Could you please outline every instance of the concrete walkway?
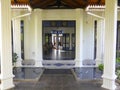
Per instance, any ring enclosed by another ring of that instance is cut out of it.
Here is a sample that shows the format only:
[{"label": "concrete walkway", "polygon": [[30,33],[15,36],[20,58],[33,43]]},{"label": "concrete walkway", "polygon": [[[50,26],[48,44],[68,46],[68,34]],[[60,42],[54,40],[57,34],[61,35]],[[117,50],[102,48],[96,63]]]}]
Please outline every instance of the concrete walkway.
[{"label": "concrete walkway", "polygon": [[[45,70],[43,73],[43,74],[39,80],[37,81],[15,81],[15,88],[11,90],[106,90],[108,89],[101,88],[102,81],[98,80],[75,80],[75,78],[71,71],[69,70]],[[118,90],[120,90],[119,88]]]}]

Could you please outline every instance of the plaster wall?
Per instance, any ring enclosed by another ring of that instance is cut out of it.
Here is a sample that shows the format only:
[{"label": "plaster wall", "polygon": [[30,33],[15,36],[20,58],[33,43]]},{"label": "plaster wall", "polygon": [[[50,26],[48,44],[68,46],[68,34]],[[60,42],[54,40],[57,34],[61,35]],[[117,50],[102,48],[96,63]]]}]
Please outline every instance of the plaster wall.
[{"label": "plaster wall", "polygon": [[[41,20],[76,20],[76,14],[75,16],[76,11],[74,9],[70,10],[42,10],[37,9],[37,11],[40,11],[39,13],[36,13],[36,11],[32,11],[31,15],[27,16],[23,18],[20,19],[24,20],[24,43],[25,51],[24,49],[25,55],[25,59],[35,59],[36,46],[35,45],[35,35],[36,37],[35,33],[39,33],[40,31],[42,34],[42,24],[39,25],[40,22],[41,24]],[[82,54],[83,60],[86,59],[94,59],[94,20],[99,20],[98,18],[87,14],[84,10],[83,13],[83,42],[82,40],[83,46],[83,51],[82,49],[83,55]],[[41,19],[37,21],[38,25],[39,28],[37,32],[35,30],[37,26],[36,27],[35,22],[36,14],[40,15],[38,14],[41,13]],[[38,42],[41,38],[42,39],[40,35],[37,36]],[[76,40],[79,41],[79,38],[76,37]],[[42,42],[40,42],[39,45],[43,45],[42,44]],[[40,49],[38,45],[38,51],[40,51]],[[78,29],[76,28],[76,30],[80,30]],[[43,53],[38,53],[41,54]],[[23,12],[22,13],[23,15]]]},{"label": "plaster wall", "polygon": [[31,15],[22,19],[24,19],[24,49],[25,59],[35,59],[35,55],[34,57],[35,51],[35,28],[34,15]]}]

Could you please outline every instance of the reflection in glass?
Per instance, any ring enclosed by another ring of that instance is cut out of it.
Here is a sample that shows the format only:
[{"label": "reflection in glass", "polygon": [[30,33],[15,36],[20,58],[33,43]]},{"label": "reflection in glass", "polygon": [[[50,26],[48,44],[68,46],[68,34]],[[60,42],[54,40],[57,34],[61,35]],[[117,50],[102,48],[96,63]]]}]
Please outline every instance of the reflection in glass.
[{"label": "reflection in glass", "polygon": [[20,23],[21,29],[21,57],[24,61],[24,21],[22,19]]},{"label": "reflection in glass", "polygon": [[[43,21],[42,25],[43,27],[42,36],[43,34],[42,38],[43,36],[42,40],[43,46],[43,59],[46,60],[74,60],[75,58],[75,44],[74,42],[74,49],[72,49],[72,42],[73,42],[72,40],[74,40],[75,43],[75,25],[75,21]],[[74,36],[72,37],[72,34],[74,34]],[[73,39],[72,38],[74,38],[74,39]]]}]

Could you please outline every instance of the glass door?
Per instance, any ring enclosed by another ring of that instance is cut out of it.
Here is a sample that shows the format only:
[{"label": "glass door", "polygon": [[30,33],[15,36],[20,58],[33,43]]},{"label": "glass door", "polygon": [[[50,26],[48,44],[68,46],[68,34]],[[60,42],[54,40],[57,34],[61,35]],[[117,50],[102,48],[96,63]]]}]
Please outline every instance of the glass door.
[{"label": "glass door", "polygon": [[69,50],[70,46],[70,35],[66,33],[67,34],[63,34],[63,40],[62,38],[63,42],[63,50]]}]

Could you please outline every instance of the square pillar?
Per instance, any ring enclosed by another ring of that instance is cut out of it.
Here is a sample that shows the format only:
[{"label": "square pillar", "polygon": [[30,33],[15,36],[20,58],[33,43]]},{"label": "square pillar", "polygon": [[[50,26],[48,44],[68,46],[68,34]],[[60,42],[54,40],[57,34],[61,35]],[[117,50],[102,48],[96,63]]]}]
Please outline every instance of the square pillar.
[{"label": "square pillar", "polygon": [[1,81],[0,90],[4,90],[9,89],[13,87],[14,87],[13,80],[13,76],[14,76],[12,72],[12,49],[11,44],[12,46],[11,39],[11,0],[0,0],[0,52],[1,68],[1,73],[0,77]]},{"label": "square pillar", "polygon": [[42,59],[43,61],[42,56],[42,10],[38,9],[36,9],[34,10],[34,14],[35,28],[35,66],[38,67],[43,67],[42,64]]},{"label": "square pillar", "polygon": [[105,14],[105,41],[104,39],[105,43],[104,41],[105,46],[104,49],[105,47],[104,52],[104,72],[102,78],[103,76],[103,83],[102,87],[107,89],[114,90],[115,90],[116,87],[115,82],[116,77],[115,72],[116,55],[116,39],[117,33],[116,35],[117,30],[116,26],[117,28],[117,1],[119,0],[105,0],[106,5]]},{"label": "square pillar", "polygon": [[21,51],[21,36],[20,23],[20,18],[16,18],[18,19],[14,19],[12,20],[13,28],[13,50],[14,48],[13,52],[16,53],[17,53],[18,57],[16,64],[16,68],[18,66],[22,66],[21,62],[22,64]]},{"label": "square pillar", "polygon": [[76,53],[76,57],[75,62],[76,62],[75,67],[82,67],[83,53],[83,49],[82,51],[83,47],[83,9],[76,9],[76,51],[75,49]]}]

